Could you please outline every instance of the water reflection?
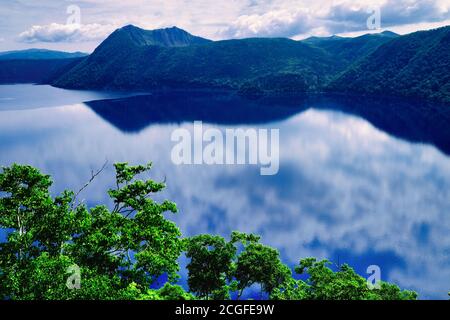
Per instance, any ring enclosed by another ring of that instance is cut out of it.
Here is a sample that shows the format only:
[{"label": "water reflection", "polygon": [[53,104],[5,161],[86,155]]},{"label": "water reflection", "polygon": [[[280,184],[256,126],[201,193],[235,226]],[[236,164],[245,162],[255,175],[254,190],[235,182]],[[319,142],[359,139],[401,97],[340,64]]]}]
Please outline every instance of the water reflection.
[{"label": "water reflection", "polygon": [[[383,279],[396,282],[403,287],[418,290],[422,298],[446,298],[450,285],[450,237],[449,233],[450,163],[446,155],[449,141],[447,116],[429,105],[421,118],[408,102],[400,108],[409,112],[392,116],[377,103],[348,104],[337,98],[272,100],[252,101],[225,94],[179,94],[122,100],[92,102],[57,108],[0,112],[0,164],[6,165],[16,162],[33,164],[55,178],[54,193],[66,188],[78,189],[89,177],[91,169],[100,167],[105,160],[141,163],[152,160],[155,168],[151,175],[156,179],[167,179],[168,189],[159,197],[175,200],[181,212],[173,217],[186,235],[210,232],[227,235],[233,230],[260,233],[264,242],[280,249],[285,261],[294,264],[303,256],[326,257],[335,261],[351,263],[363,275],[368,265],[376,264],[381,267]],[[175,166],[170,162],[171,130],[182,126],[192,131],[192,120],[202,120],[223,131],[226,126],[276,127],[280,129],[280,172],[274,176],[259,176],[259,166]],[[106,188],[113,185],[112,170],[111,166],[83,195],[90,205],[107,201]]]},{"label": "water reflection", "polygon": [[450,108],[425,102],[396,99],[338,96],[276,97],[266,97],[255,100],[243,98],[228,92],[194,92],[188,93],[180,91],[176,92],[162,92],[133,97],[91,101],[85,103],[101,117],[123,132],[128,133],[138,132],[153,124],[169,124],[195,121],[200,119],[206,122],[217,124],[258,124],[283,120],[311,108],[340,111],[362,117],[376,127],[394,136],[413,142],[427,143],[432,144],[445,153],[450,155]]},{"label": "water reflection", "polygon": [[0,111],[9,110],[44,108],[72,104],[95,99],[109,99],[133,95],[132,93],[116,92],[88,91],[81,90],[77,91],[61,89],[45,85],[22,84],[18,85],[0,85]]},{"label": "water reflection", "polygon": [[307,105],[304,98],[290,99],[271,99],[249,100],[228,92],[193,92],[173,91],[171,92],[158,92],[148,95],[143,95],[134,97],[92,101],[85,103],[101,117],[123,132],[128,133],[136,133],[153,124],[174,124],[199,120],[210,123],[226,125],[249,124],[258,124],[283,120],[305,109]]}]

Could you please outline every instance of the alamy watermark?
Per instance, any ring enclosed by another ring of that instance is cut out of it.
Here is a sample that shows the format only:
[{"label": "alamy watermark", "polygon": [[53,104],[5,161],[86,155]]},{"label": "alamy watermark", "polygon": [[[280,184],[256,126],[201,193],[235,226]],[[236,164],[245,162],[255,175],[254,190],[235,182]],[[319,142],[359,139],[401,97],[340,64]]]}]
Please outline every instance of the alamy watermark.
[{"label": "alamy watermark", "polygon": [[71,275],[67,278],[66,283],[66,287],[71,290],[76,289],[80,289],[81,287],[81,273],[80,268],[78,265],[74,264],[67,268],[66,273],[70,273]]},{"label": "alamy watermark", "polygon": [[66,7],[66,12],[69,16],[67,17],[66,24],[69,25],[81,25],[81,10],[79,6],[75,5],[70,5]]},{"label": "alamy watermark", "polygon": [[380,289],[381,287],[380,283],[381,279],[381,270],[379,266],[377,265],[371,265],[367,267],[366,272],[369,276],[367,279],[367,287],[371,290],[376,289]]},{"label": "alamy watermark", "polygon": [[369,8],[366,12],[370,14],[366,21],[367,28],[370,30],[377,30],[381,29],[381,8],[378,6],[374,6]]},{"label": "alamy watermark", "polygon": [[171,151],[171,159],[174,164],[179,165],[203,164],[210,165],[241,165],[245,164],[256,165],[260,165],[260,175],[274,175],[278,173],[279,169],[279,129],[232,128],[228,128],[223,131],[216,128],[204,128],[202,121],[195,121],[193,124],[193,136],[188,129],[182,128],[178,128],[173,131],[171,135],[171,141],[176,142]]}]

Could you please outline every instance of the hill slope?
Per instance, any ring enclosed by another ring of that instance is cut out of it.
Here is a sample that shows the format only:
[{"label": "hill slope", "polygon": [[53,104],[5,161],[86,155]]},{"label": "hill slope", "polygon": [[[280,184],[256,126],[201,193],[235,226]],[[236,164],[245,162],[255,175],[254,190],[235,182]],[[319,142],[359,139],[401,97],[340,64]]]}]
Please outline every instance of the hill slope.
[{"label": "hill slope", "polygon": [[445,27],[433,30],[417,32],[394,39],[381,46],[362,60],[352,66],[329,85],[329,90],[336,92],[341,92],[380,95],[392,95],[425,98],[445,102],[450,102],[450,27]]}]

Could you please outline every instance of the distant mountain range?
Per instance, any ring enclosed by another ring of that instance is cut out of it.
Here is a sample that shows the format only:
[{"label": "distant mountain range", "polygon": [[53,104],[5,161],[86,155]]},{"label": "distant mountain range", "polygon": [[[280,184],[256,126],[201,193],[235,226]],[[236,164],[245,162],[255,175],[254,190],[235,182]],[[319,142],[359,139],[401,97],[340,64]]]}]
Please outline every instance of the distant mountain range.
[{"label": "distant mountain range", "polygon": [[253,38],[234,40],[213,41],[192,35],[176,27],[148,31],[129,25],[115,31],[97,47],[93,53],[61,67],[41,80],[58,87],[76,89],[100,89],[145,90],[170,87],[181,88],[219,88],[236,90],[242,94],[259,96],[268,93],[336,92],[363,95],[386,95],[419,97],[444,102],[450,102],[450,27],[443,28],[401,36],[389,31],[352,38],[334,36],[325,38],[313,37],[300,41],[282,38]]},{"label": "distant mountain range", "polygon": [[49,83],[56,77],[60,76],[69,70],[77,64],[80,63],[83,58],[72,58],[66,59],[60,58],[62,59],[22,59],[0,60],[0,84],[31,83],[35,83],[40,84],[45,83]]},{"label": "distant mountain range", "polygon": [[0,52],[0,84],[9,83],[37,83],[48,82],[52,79],[61,75],[70,69],[76,64],[80,62],[82,58],[87,56],[88,54],[80,52],[71,53],[44,49],[28,49],[22,50]]},{"label": "distant mountain range", "polygon": [[73,53],[58,51],[43,49],[28,49],[24,50],[20,50],[12,51],[0,52],[0,61],[5,60],[30,60],[53,59],[60,59],[77,58],[84,57],[88,55],[87,53],[77,52],[73,52]]}]

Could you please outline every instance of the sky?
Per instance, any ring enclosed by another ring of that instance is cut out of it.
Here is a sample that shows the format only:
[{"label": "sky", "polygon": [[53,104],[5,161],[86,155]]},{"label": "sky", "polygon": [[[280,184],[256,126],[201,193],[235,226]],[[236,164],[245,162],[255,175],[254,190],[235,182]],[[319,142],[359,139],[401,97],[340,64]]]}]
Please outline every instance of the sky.
[{"label": "sky", "polygon": [[367,33],[389,30],[402,34],[450,25],[450,0],[272,0],[215,0],[74,0],[0,0],[0,51],[34,48],[45,48],[58,50],[90,52],[114,30],[129,23],[147,29],[176,26],[196,35],[215,40],[251,37],[288,37],[294,39],[301,39],[311,36],[328,36],[336,34],[346,36],[355,36]]}]

